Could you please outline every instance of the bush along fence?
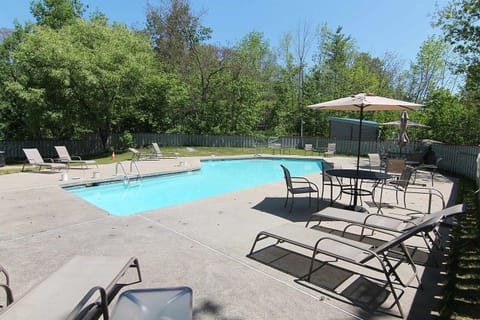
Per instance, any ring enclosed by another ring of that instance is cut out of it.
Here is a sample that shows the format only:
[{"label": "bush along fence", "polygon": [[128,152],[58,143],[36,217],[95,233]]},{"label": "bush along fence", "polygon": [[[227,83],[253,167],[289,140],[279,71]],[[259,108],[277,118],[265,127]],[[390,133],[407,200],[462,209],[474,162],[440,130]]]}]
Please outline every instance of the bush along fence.
[{"label": "bush along fence", "polygon": [[[347,155],[356,155],[358,148],[358,140],[333,140],[322,137],[307,137],[291,136],[273,137],[215,135],[160,134],[150,133],[132,133],[133,143],[138,147],[149,146],[153,141],[162,146],[190,146],[256,148],[256,152],[268,153],[267,149],[274,143],[279,144],[285,149],[303,149],[305,144],[312,144],[315,149],[320,150],[325,149],[328,143],[335,142],[337,153]],[[87,135],[81,140],[49,140],[27,141],[0,141],[0,151],[4,151],[7,161],[21,160],[26,159],[21,148],[38,148],[43,157],[56,158],[54,146],[63,145],[67,147],[71,154],[80,155],[86,157],[113,151],[120,151],[127,148],[122,140],[122,134],[114,134],[108,139],[106,149],[103,146],[99,137],[95,135]],[[466,176],[471,179],[475,179],[477,167],[476,158],[480,151],[480,146],[452,145],[434,143],[432,147],[438,158],[444,159],[439,164],[440,169]],[[400,151],[395,141],[362,141],[360,152],[363,157],[370,153],[384,152],[405,153],[412,153],[418,148],[420,143],[416,142],[409,143]]]}]

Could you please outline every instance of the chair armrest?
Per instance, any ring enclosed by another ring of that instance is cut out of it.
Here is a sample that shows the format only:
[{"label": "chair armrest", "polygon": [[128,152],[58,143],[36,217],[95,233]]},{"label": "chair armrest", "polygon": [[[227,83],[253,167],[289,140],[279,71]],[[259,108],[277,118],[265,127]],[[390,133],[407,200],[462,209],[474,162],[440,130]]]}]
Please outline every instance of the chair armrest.
[{"label": "chair armrest", "polygon": [[54,163],[55,161],[55,159],[53,158],[43,158],[44,162],[49,162]]},{"label": "chair armrest", "polygon": [[70,157],[72,158],[70,159],[75,160],[82,160],[80,156],[75,155]]},{"label": "chair armrest", "polygon": [[[71,320],[82,318],[91,310],[96,307],[100,307],[100,310],[104,320],[108,320],[109,319],[107,295],[105,289],[101,287],[97,286],[90,289],[87,293],[75,307],[70,314],[66,319]],[[98,290],[100,297],[100,301],[97,301],[86,306],[85,305],[90,299]]]},{"label": "chair armrest", "polygon": [[[0,284],[0,288],[3,288],[5,292],[6,298],[6,303],[4,307],[9,305],[14,301],[13,294],[11,289],[8,285],[4,284]],[[1,307],[1,303],[0,305]]]},{"label": "chair armrest", "polygon": [[[295,183],[310,183],[310,182],[307,178],[303,177],[291,177],[292,182]],[[293,180],[298,180],[296,181]]]}]

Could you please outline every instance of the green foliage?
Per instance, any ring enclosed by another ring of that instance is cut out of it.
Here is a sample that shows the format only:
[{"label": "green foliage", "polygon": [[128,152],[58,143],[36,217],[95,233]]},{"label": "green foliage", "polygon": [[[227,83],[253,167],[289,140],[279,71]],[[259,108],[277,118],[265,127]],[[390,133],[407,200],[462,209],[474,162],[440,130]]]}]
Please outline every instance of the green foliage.
[{"label": "green foliage", "polygon": [[434,24],[442,29],[444,38],[454,46],[455,51],[468,63],[478,63],[480,52],[480,27],[479,23],[480,17],[480,0],[452,0],[448,5],[437,12],[436,19]]},{"label": "green foliage", "polygon": [[135,147],[135,142],[133,136],[129,131],[125,131],[121,137],[119,139],[119,144],[120,150],[124,151],[131,147]]},{"label": "green foliage", "polygon": [[[74,138],[88,132],[99,133],[104,143],[112,132],[120,132],[126,129],[144,130],[161,129],[162,121],[171,102],[182,102],[181,85],[173,76],[162,72],[146,37],[138,33],[134,33],[121,24],[108,25],[104,19],[95,19],[91,21],[78,20],[57,30],[48,27],[36,26],[33,32],[27,34],[24,41],[12,52],[14,77],[5,80],[5,90],[23,114],[27,130],[26,137],[58,138]],[[170,88],[176,95],[174,100],[170,98]]]},{"label": "green foliage", "polygon": [[[287,33],[275,52],[261,32],[250,32],[233,45],[226,47],[206,43],[213,30],[202,25],[200,16],[192,12],[189,0],[160,0],[157,6],[148,5],[146,30],[134,32],[121,24],[109,24],[106,16],[98,12],[88,20],[83,18],[84,7],[80,0],[37,0],[30,5],[37,24],[16,25],[14,32],[0,45],[0,133],[7,139],[53,138],[76,139],[87,133],[99,133],[106,149],[109,135],[121,132],[161,132],[203,134],[245,134],[288,135],[297,134],[327,136],[329,131],[327,117],[334,116],[358,118],[358,112],[323,112],[307,109],[307,105],[362,92],[370,92],[387,97],[424,102],[426,107],[410,115],[411,119],[430,125],[433,129],[422,131],[420,136],[455,143],[478,143],[480,139],[476,122],[480,114],[480,65],[478,61],[478,14],[479,0],[455,0],[437,15],[437,24],[444,30],[447,41],[434,37],[427,39],[407,72],[402,72],[399,59],[391,53],[379,58],[358,50],[354,39],[339,27],[333,30],[324,25],[318,31],[313,64],[307,69],[306,52],[312,41],[305,29],[294,37]],[[458,84],[447,68],[456,62],[450,51],[450,43],[467,58],[460,71],[465,72],[466,85],[457,93]],[[399,119],[397,112],[370,112],[365,114],[365,119],[383,122]]]},{"label": "green foliage", "polygon": [[440,90],[431,94],[430,98],[425,102],[426,106],[420,109],[417,113],[422,123],[429,125],[432,129],[429,138],[449,143],[464,144],[472,144],[479,139],[480,126],[474,111],[466,107],[461,101],[458,96],[455,96],[446,90]]},{"label": "green foliage", "polygon": [[59,29],[68,24],[72,23],[83,15],[84,11],[83,4],[78,0],[40,0],[31,3],[31,13],[35,18],[38,25],[48,26],[54,29]]}]

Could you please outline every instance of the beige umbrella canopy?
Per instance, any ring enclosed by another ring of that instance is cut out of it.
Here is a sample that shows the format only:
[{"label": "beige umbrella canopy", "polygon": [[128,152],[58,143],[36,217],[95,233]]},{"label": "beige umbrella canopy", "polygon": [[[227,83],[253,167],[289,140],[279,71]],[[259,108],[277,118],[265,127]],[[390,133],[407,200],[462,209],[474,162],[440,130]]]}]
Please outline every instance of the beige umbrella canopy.
[{"label": "beige umbrella canopy", "polygon": [[[416,110],[424,105],[378,96],[370,93],[360,93],[351,96],[329,101],[311,105],[308,106],[309,108],[323,110],[352,111],[360,111],[359,121],[360,119],[359,128],[358,148],[357,155],[357,176],[359,170],[361,143],[362,124],[364,111],[374,111],[403,110],[407,111],[412,110]],[[357,203],[357,193],[354,196],[354,208]],[[357,189],[358,178],[356,180],[355,190]]]},{"label": "beige umbrella canopy", "polygon": [[[429,126],[415,122],[408,120],[407,123],[407,127],[410,128],[410,127],[415,128],[430,128],[430,126]],[[395,121],[383,123],[380,125],[387,126],[393,126],[400,127],[400,120],[396,121]]]}]

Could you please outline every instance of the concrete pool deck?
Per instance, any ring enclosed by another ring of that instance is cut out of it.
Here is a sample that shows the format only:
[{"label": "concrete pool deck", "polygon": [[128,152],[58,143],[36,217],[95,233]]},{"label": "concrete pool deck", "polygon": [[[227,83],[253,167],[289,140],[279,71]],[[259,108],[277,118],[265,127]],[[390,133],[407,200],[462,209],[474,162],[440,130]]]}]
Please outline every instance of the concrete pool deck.
[{"label": "concrete pool deck", "polygon": [[[139,257],[144,282],[122,289],[185,286],[193,288],[193,319],[356,319],[360,318],[395,319],[398,312],[395,307],[386,310],[389,314],[369,309],[344,299],[352,293],[352,287],[339,295],[316,286],[308,286],[294,280],[305,273],[309,263],[304,257],[289,251],[275,262],[267,262],[246,257],[258,232],[289,222],[303,225],[315,208],[308,208],[308,201],[298,198],[291,214],[283,207],[286,193],[284,180],[269,184],[174,206],[123,217],[113,216],[65,191],[59,186],[73,182],[88,183],[95,180],[93,172],[99,172],[101,179],[113,178],[115,163],[85,170],[70,169],[68,181],[61,181],[61,173],[19,173],[0,176],[0,263],[9,271],[15,299],[20,297],[75,255],[127,255]],[[443,270],[429,259],[419,266],[425,290],[418,290],[414,281],[412,287],[407,287],[400,301],[409,318],[433,319],[441,289],[440,282]],[[141,174],[197,169],[201,166],[199,157],[139,162]],[[455,197],[455,179],[437,174],[435,178],[435,187],[441,190],[452,205]],[[321,281],[327,287],[338,287],[344,270],[332,268]],[[408,194],[408,205],[426,211],[426,195]],[[334,157],[329,159],[345,168],[354,167],[353,158]],[[384,202],[395,203],[395,193],[390,191],[384,194]],[[320,186],[322,178],[317,173],[306,176]],[[441,204],[434,201],[432,211],[440,210]],[[429,184],[430,174],[418,177]],[[441,254],[437,253],[435,258],[442,259]],[[328,202],[321,202],[321,206],[326,207]],[[385,212],[394,210],[386,207]]]}]

